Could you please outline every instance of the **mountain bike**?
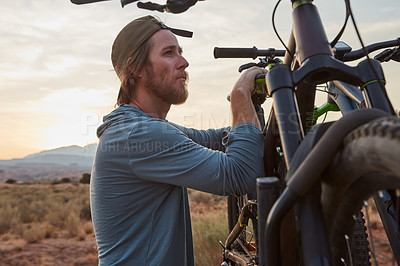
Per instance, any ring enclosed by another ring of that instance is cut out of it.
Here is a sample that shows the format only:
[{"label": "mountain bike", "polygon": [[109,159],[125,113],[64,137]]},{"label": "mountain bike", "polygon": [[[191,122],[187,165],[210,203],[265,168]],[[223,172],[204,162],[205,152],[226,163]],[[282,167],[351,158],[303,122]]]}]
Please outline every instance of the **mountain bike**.
[{"label": "mountain bike", "polygon": [[[257,205],[254,201],[250,200],[251,194],[240,197],[228,196],[228,221],[230,234],[225,243],[220,242],[224,249],[225,262],[234,263],[240,265],[258,265],[257,249],[261,246],[257,242]],[[315,127],[318,118],[332,111],[340,112],[344,115],[353,110],[365,107],[366,103],[360,89],[352,85],[334,79],[325,85],[323,92],[327,94],[327,102],[318,107],[314,106],[313,114],[309,122]],[[249,63],[239,67],[239,72],[254,65],[265,67],[283,62],[277,57],[285,55],[285,50],[277,50],[273,49],[261,50],[254,48],[220,48],[216,47],[214,51],[215,58],[248,57],[252,58],[261,57],[259,63]],[[348,245],[352,252],[352,262],[356,265],[369,265],[369,245],[365,225],[364,215],[361,211],[355,217],[355,225]],[[278,138],[279,130],[271,128],[277,124],[270,115],[269,121],[264,129],[264,134],[268,140],[267,146],[270,150],[266,149],[266,171],[272,171],[271,175],[283,178],[282,167],[278,164],[283,162],[280,158],[282,158],[281,145]],[[398,237],[396,233],[397,227],[388,221],[394,214],[393,206],[385,207],[390,202],[388,193],[382,190],[376,199],[381,215],[387,224],[388,235],[392,237],[391,242],[394,249],[398,250]],[[392,49],[387,49],[375,56],[376,60],[383,62],[391,60],[400,61],[400,53],[399,49],[400,39],[382,42],[373,44],[366,47],[368,53],[389,47]],[[363,49],[351,52],[352,48],[343,42],[338,42],[333,49],[335,58],[344,61],[351,61],[359,59],[364,56]],[[262,85],[265,81],[265,75],[260,75],[256,81],[256,86],[253,96],[253,100],[256,110],[260,110],[260,105],[269,97]],[[258,183],[265,188],[265,181],[269,187],[271,180],[266,179]],[[274,192],[267,191],[258,194],[270,195]],[[275,137],[271,137],[271,132],[275,132]],[[383,196],[386,204],[381,204]],[[258,221],[261,221],[260,217],[265,215],[258,215]],[[273,153],[277,158],[270,158]],[[261,115],[260,122],[264,123]],[[353,238],[358,240],[352,242]],[[247,225],[250,219],[251,224]],[[276,145],[271,145],[275,141]]]},{"label": "mountain bike", "polygon": [[[399,61],[399,39],[371,45],[350,53],[351,48],[343,42],[338,41],[342,32],[330,44],[327,40],[316,7],[309,1],[292,1],[294,25],[288,48],[283,50],[248,48],[215,48],[214,57],[254,58],[263,57],[258,64],[254,63],[243,65],[239,70],[255,65],[262,67],[273,64],[267,76],[265,94],[273,98],[274,104],[264,131],[266,141],[264,161],[267,175],[279,178],[263,178],[258,181],[257,197],[247,195],[239,198],[229,197],[228,202],[228,219],[231,233],[223,245],[225,264],[238,265],[332,265],[370,265],[368,241],[365,231],[363,214],[359,212],[364,199],[375,191],[379,191],[374,198],[387,233],[395,259],[399,264],[398,197],[394,189],[399,187],[400,165],[398,158],[400,151],[398,132],[400,123],[389,100],[384,85],[384,76],[379,62],[391,60]],[[341,111],[344,118],[334,123],[316,124],[317,119],[328,111]],[[314,107],[316,87],[326,83],[328,101],[320,107]],[[394,46],[376,56],[376,60],[366,59],[356,67],[349,67],[343,62],[356,60],[376,50]],[[283,65],[275,57],[284,55]],[[244,232],[247,227],[253,227],[252,233]],[[245,227],[248,220],[252,221],[252,225]],[[389,145],[395,138],[397,144]],[[258,95],[260,88],[254,89]],[[240,220],[234,225],[235,218]],[[359,167],[367,162],[367,166]]]},{"label": "mountain bike", "polygon": [[[345,0],[347,13],[343,28],[332,42],[328,41],[316,7],[311,0],[291,0],[293,8],[293,29],[286,50],[259,50],[255,47],[246,49],[216,49],[216,57],[229,57],[262,58],[256,65],[263,67],[271,66],[268,74],[257,78],[253,98],[260,121],[264,125],[265,149],[264,155],[265,175],[257,180],[257,193],[228,199],[228,216],[231,232],[223,246],[223,265],[370,265],[368,241],[364,226],[364,219],[360,211],[366,199],[373,195],[388,236],[396,262],[400,262],[399,212],[400,164],[400,122],[386,93],[384,77],[380,61],[391,60],[399,61],[399,39],[383,44],[363,47],[362,51],[351,52],[348,46],[339,41],[350,17],[358,33],[349,1]],[[138,7],[153,10],[181,13],[195,5],[197,0],[168,0],[165,5],[138,2]],[[317,119],[327,112],[339,110],[344,114],[338,121],[319,123]],[[322,84],[328,96],[327,104],[315,108],[316,92]],[[261,105],[267,95],[273,99],[273,106],[266,123]],[[376,59],[370,59],[368,55],[371,51],[394,46]],[[368,57],[356,66],[349,66],[345,62],[355,60],[362,56]],[[101,1],[97,0],[71,0],[77,4]],[[253,227],[253,237],[243,229]],[[123,4],[137,1],[121,0]],[[284,60],[279,60],[279,56],[284,56]]]}]

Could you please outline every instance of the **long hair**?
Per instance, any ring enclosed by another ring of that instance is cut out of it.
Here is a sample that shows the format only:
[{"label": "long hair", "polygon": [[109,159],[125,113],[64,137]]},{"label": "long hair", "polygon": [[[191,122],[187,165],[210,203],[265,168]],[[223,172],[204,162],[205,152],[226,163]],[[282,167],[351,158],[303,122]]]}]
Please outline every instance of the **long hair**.
[{"label": "long hair", "polygon": [[128,58],[118,71],[118,75],[121,81],[121,84],[117,99],[117,106],[120,106],[122,104],[129,104],[133,98],[135,94],[135,86],[136,78],[134,73],[138,73],[142,69],[146,67],[149,62],[148,58],[151,46],[151,38],[147,39],[135,52],[130,58]]}]

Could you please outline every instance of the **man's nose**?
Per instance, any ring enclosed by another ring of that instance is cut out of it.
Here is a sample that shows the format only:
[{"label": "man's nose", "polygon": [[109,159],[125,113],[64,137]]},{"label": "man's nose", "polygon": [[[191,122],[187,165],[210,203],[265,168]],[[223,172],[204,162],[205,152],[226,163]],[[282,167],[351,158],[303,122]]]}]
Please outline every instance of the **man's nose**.
[{"label": "man's nose", "polygon": [[181,55],[180,54],[179,69],[184,68],[182,69],[186,69],[189,65],[189,62]]}]

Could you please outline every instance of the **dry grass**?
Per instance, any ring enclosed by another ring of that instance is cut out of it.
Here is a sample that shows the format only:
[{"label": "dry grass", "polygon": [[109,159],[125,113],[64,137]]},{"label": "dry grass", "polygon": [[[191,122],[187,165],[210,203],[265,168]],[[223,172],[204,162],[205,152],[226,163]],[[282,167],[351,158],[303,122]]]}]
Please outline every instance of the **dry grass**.
[{"label": "dry grass", "polygon": [[[90,218],[89,193],[89,185],[81,185],[64,184],[56,185],[45,185],[14,185],[0,186],[0,265],[97,265],[97,253],[92,224]],[[226,198],[197,191],[190,191],[189,195],[194,243],[195,265],[220,265],[222,261],[222,248],[218,242],[224,242],[228,233],[226,210]],[[377,247],[382,250],[388,247],[387,241],[381,242],[380,237],[385,235],[376,220],[376,211],[371,203],[370,208],[372,226],[375,232],[375,239],[378,240]],[[381,265],[392,265],[389,258],[388,264],[383,262],[385,258],[378,258]],[[387,253],[379,251],[379,255]]]},{"label": "dry grass", "polygon": [[87,185],[67,185],[21,185],[1,186],[0,191],[0,230],[0,234],[10,233],[18,235],[29,243],[34,243],[46,238],[50,238],[58,231],[66,231],[67,237],[73,238],[74,237],[83,238],[86,232],[92,234],[93,230],[85,230],[83,224],[90,221],[89,188]]},{"label": "dry grass", "polygon": [[[0,265],[24,265],[25,262],[31,265],[97,265],[97,253],[90,213],[89,198],[89,186],[80,184],[60,184],[56,185],[44,184],[18,185],[0,185]],[[190,191],[190,200],[194,241],[195,265],[219,265],[222,261],[222,249],[218,242],[220,240],[224,241],[227,235],[226,204],[226,198],[196,191]],[[85,248],[90,251],[83,254],[76,254]],[[73,254],[69,255],[65,254],[66,249]]]},{"label": "dry grass", "polygon": [[56,185],[44,184],[18,185],[0,185],[0,265],[97,265],[97,251],[90,214],[89,197],[89,186],[80,184],[60,184]]},{"label": "dry grass", "polygon": [[222,197],[198,191],[190,191],[189,199],[190,201],[194,243],[195,265],[220,265],[222,262],[222,248],[219,243],[219,241],[225,242],[225,240],[228,234],[228,226],[226,214],[227,213],[226,204],[226,197]]},{"label": "dry grass", "polygon": [[219,241],[225,242],[225,240],[228,234],[228,226],[225,211],[221,211],[217,212],[214,211],[205,216],[206,215],[192,215],[193,235],[194,239],[194,243],[195,265],[220,265],[222,262],[222,248],[219,243]]}]

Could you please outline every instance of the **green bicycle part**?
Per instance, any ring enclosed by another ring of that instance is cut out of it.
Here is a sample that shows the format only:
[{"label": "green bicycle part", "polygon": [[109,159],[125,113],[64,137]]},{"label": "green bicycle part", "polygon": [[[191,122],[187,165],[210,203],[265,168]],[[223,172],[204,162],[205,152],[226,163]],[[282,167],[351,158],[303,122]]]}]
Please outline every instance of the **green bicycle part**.
[{"label": "green bicycle part", "polygon": [[255,87],[252,95],[252,99],[254,103],[263,104],[266,99],[268,96],[266,88],[265,75],[266,74],[261,74],[257,76],[255,82]]},{"label": "green bicycle part", "polygon": [[[362,85],[360,88],[362,90],[367,86],[374,83],[378,83],[378,80],[373,80],[371,81],[370,81]],[[385,80],[381,80],[381,82],[385,85],[386,84]]]},{"label": "green bicycle part", "polygon": [[270,69],[276,64],[283,64],[283,62],[278,62],[280,63],[271,63],[267,65],[268,69]]},{"label": "green bicycle part", "polygon": [[326,113],[330,111],[340,111],[339,107],[336,104],[326,103],[319,107],[316,107],[314,108],[313,121],[315,123],[319,117]]},{"label": "green bicycle part", "polygon": [[301,5],[305,4],[309,4],[313,2],[312,0],[298,0],[294,2],[293,3],[292,5],[293,9],[294,9]]},{"label": "green bicycle part", "polygon": [[[265,99],[271,96],[267,93],[266,85],[265,74],[261,74],[257,76],[255,82],[255,87],[253,92],[253,96],[252,96],[256,102],[260,104],[264,103]],[[271,69],[276,63],[270,63],[269,65],[268,63],[268,68]],[[279,62],[279,64],[283,64],[283,62]]]}]

